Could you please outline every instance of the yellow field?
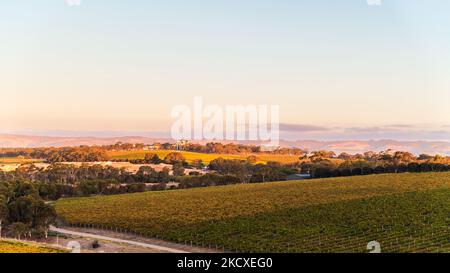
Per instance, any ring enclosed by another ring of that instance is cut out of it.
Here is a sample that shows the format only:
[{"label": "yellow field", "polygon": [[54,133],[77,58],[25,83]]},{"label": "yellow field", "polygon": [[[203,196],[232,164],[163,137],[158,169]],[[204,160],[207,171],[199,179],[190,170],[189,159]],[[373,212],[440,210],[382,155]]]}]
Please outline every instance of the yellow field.
[{"label": "yellow field", "polygon": [[34,163],[41,162],[44,160],[32,159],[28,159],[21,157],[0,157],[0,164],[19,164]]},{"label": "yellow field", "polygon": [[11,241],[0,240],[0,253],[63,253],[68,252],[63,250],[40,246]]},{"label": "yellow field", "polygon": [[273,161],[283,163],[291,163],[299,161],[299,155],[284,155],[262,154],[241,154],[237,155],[233,154],[210,154],[200,153],[181,151],[159,150],[149,151],[141,150],[136,151],[112,151],[107,153],[108,156],[113,159],[144,159],[145,154],[151,153],[156,154],[163,160],[169,153],[176,152],[180,152],[186,159],[189,163],[197,159],[201,159],[205,164],[209,164],[209,162],[217,158],[232,159],[246,160],[248,156],[255,155],[258,159],[258,163],[266,163],[269,161]]}]

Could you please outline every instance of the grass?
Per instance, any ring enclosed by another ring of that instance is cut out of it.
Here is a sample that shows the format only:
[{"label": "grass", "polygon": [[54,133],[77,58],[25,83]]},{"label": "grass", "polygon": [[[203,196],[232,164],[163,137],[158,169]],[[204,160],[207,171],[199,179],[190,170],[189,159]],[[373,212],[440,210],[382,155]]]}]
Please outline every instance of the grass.
[{"label": "grass", "polygon": [[197,244],[218,245],[230,250],[249,252],[363,252],[368,241],[375,239],[381,241],[385,250],[395,252],[409,251],[414,252],[449,251],[448,231],[450,208],[450,173],[431,173],[407,174],[388,174],[354,177],[239,185],[111,196],[102,196],[87,198],[62,199],[56,203],[56,211],[70,224],[87,224],[101,226],[117,227],[151,236],[157,236],[174,241],[192,241]]},{"label": "grass", "polygon": [[0,253],[63,253],[68,252],[61,249],[57,249],[53,248],[30,244],[19,242],[14,241],[0,240]]},{"label": "grass", "polygon": [[[111,151],[106,154],[112,159],[144,159],[145,155],[149,153],[157,154],[163,160],[169,153],[176,152],[180,152],[186,159],[189,163],[196,159],[200,159],[206,164],[213,160],[218,158],[231,159],[246,160],[251,154],[211,154],[180,151],[160,150],[150,151],[140,150],[135,151]],[[293,163],[299,161],[299,155],[285,155],[263,154],[254,154],[257,158],[259,163],[266,163],[269,161],[274,161],[282,163]]]}]

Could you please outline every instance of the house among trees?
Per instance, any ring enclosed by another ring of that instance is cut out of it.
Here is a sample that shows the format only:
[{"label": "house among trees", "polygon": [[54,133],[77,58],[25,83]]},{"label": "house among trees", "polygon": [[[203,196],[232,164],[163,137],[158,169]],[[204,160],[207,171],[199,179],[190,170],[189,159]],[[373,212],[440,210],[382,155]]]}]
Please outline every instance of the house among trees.
[{"label": "house among trees", "polygon": [[262,146],[261,144],[260,151],[263,152],[272,152],[277,150],[280,149],[280,146],[263,145]]},{"label": "house among trees", "polygon": [[175,145],[176,145],[176,150],[179,150],[189,145],[191,143],[187,140],[178,140]]}]

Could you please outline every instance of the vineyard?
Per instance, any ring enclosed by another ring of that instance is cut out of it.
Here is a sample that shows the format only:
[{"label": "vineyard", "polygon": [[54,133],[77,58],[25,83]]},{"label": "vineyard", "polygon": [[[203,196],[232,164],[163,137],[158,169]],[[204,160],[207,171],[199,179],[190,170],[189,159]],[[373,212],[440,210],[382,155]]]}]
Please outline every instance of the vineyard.
[{"label": "vineyard", "polygon": [[67,252],[60,249],[54,249],[52,248],[35,245],[26,244],[18,242],[12,241],[10,241],[0,240],[0,253],[63,253]]},{"label": "vineyard", "polygon": [[57,212],[70,224],[108,228],[131,231],[142,235],[198,245],[215,246],[229,251],[254,252],[367,252],[367,243],[374,240],[379,242],[384,252],[450,252],[450,173],[412,174],[407,173],[302,181],[253,184],[171,191],[60,200],[56,205]]},{"label": "vineyard", "polygon": [[[143,159],[147,153],[152,153],[163,159],[169,154],[173,152],[179,152],[183,155],[187,162],[191,163],[194,160],[202,160],[206,164],[213,160],[218,158],[231,159],[245,160],[252,154],[211,154],[182,151],[158,150],[149,151],[141,150],[137,150],[135,151],[111,151],[107,152],[107,156],[112,159],[126,159],[130,160],[139,159]],[[254,154],[257,158],[259,163],[266,163],[269,161],[273,161],[283,163],[293,163],[299,161],[299,156],[295,155],[285,155],[263,154]]]},{"label": "vineyard", "polygon": [[220,245],[225,245],[227,249],[234,249],[243,252],[367,252],[367,244],[371,241],[379,242],[383,252],[450,252],[450,210],[450,189],[425,192],[399,194],[360,200],[343,201],[329,204],[282,210],[250,216],[231,218],[213,222],[202,223],[168,233],[167,237],[178,241],[191,240],[192,234],[198,234],[197,240]]}]

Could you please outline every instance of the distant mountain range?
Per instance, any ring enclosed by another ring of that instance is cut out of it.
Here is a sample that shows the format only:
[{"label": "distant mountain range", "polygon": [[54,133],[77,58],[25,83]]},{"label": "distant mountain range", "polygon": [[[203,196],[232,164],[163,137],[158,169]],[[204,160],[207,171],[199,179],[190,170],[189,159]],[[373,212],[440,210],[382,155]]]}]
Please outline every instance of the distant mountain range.
[{"label": "distant mountain range", "polygon": [[[296,147],[305,149],[309,151],[320,150],[326,150],[333,151],[337,153],[346,152],[354,154],[369,151],[375,151],[377,152],[389,149],[413,152],[416,155],[424,153],[433,155],[438,154],[450,156],[450,142],[442,141],[410,141],[382,140],[322,141],[307,140],[289,141],[281,140],[279,146],[288,147]],[[118,142],[129,143],[141,143],[150,144],[156,142],[173,142],[173,140],[166,138],[156,138],[136,136],[110,137],[64,137],[42,136],[0,134],[0,147],[5,148],[16,148],[55,147],[74,146],[85,145],[105,145],[114,144]],[[257,144],[254,142],[240,142],[244,144]]]},{"label": "distant mountain range", "polygon": [[0,134],[0,147],[5,148],[25,148],[48,147],[65,147],[69,146],[92,145],[107,145],[114,144],[118,142],[129,143],[141,143],[150,144],[156,142],[166,142],[170,139],[160,138],[155,138],[136,136],[112,137],[65,137],[43,136],[20,135],[6,134]]},{"label": "distant mountain range", "polygon": [[437,154],[450,156],[450,142],[442,141],[408,141],[386,140],[376,140],[334,141],[302,141],[301,140],[293,142],[284,141],[283,144],[289,146],[303,148],[309,151],[318,150],[324,150],[333,151],[337,153],[345,152],[353,154],[358,153],[362,153],[368,151],[373,151],[378,152],[390,149],[398,151],[407,151],[417,155],[424,154],[436,155]]}]

